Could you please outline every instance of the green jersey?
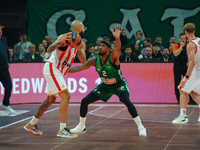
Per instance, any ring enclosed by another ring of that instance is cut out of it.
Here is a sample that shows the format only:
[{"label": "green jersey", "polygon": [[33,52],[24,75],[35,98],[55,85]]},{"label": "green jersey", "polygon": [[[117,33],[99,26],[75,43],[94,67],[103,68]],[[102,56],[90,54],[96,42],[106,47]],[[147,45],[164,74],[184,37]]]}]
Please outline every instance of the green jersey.
[{"label": "green jersey", "polygon": [[120,66],[116,66],[111,63],[110,60],[110,54],[109,54],[107,59],[103,65],[100,59],[100,56],[97,56],[96,58],[96,62],[95,67],[96,65],[96,70],[101,78],[102,82],[102,83],[99,84],[92,92],[99,96],[102,100],[106,102],[112,95],[117,95],[119,98],[121,93],[126,91],[129,92],[127,85],[126,79],[121,77],[123,76],[122,75],[120,70]]},{"label": "green jersey", "polygon": [[101,56],[97,56],[96,59],[96,65],[95,63],[96,70],[98,73],[101,79],[104,84],[109,85],[115,84],[119,82],[123,79],[122,76],[121,69],[120,71],[120,66],[116,66],[111,63],[110,60],[110,52],[104,64],[102,64],[100,57]]}]

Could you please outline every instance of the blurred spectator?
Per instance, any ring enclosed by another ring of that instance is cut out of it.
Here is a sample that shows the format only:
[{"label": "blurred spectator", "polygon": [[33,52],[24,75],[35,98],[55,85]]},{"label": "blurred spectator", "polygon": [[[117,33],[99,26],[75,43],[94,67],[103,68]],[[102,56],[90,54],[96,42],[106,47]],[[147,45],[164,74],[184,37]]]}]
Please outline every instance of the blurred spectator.
[{"label": "blurred spectator", "polygon": [[21,40],[21,36],[22,37],[20,34],[18,41],[14,46],[14,50],[13,48],[14,53],[14,57],[16,61],[17,61],[21,60],[19,59],[20,51],[17,50],[17,46],[18,44]]},{"label": "blurred spectator", "polygon": [[168,49],[170,45],[172,42],[173,44],[177,43],[176,37],[172,36],[171,38],[170,36],[170,39],[167,45]]},{"label": "blurred spectator", "polygon": [[170,56],[173,57],[174,60],[175,55],[174,57],[173,51],[173,47],[174,43],[170,43],[169,48],[168,46]]},{"label": "blurred spectator", "polygon": [[10,57],[10,63],[16,62],[18,61],[14,59],[14,51],[12,47],[8,47],[8,49]]},{"label": "blurred spectator", "polygon": [[99,51],[100,50],[96,49],[94,51],[94,57],[98,56],[99,55]]},{"label": "blurred spectator", "polygon": [[142,51],[143,47],[144,49],[144,44],[142,38],[143,35],[141,31],[137,31],[136,34],[136,39],[133,39],[131,42],[131,43],[135,41],[139,46],[138,50],[141,51]]},{"label": "blurred spectator", "polygon": [[128,39],[126,35],[126,33],[124,29],[123,28],[120,36],[121,46],[121,52],[124,53],[125,47],[125,45],[129,44],[128,43]]},{"label": "blurred spectator", "polygon": [[28,52],[29,50],[28,49],[29,45],[33,44],[32,43],[28,41],[27,40],[27,35],[26,34],[22,34],[24,35],[20,36],[20,40],[21,40],[17,45],[17,51],[19,51],[19,61],[22,61],[22,56]]},{"label": "blurred spectator", "polygon": [[141,59],[139,60],[142,62],[158,62],[158,60],[157,59],[152,57],[152,52],[153,54],[152,49],[152,47],[151,46],[147,46],[145,49],[145,56]]},{"label": "blurred spectator", "polygon": [[103,40],[110,42],[110,37],[107,35],[106,34],[103,38]]},{"label": "blurred spectator", "polygon": [[43,62],[45,62],[49,59],[50,55],[50,54],[45,51],[45,48],[43,44],[41,43],[40,43],[37,48],[36,54],[37,53],[38,54],[43,58]]},{"label": "blurred spectator", "polygon": [[138,56],[141,54],[141,51],[138,50],[139,46],[137,42],[132,42],[131,45],[132,53]]},{"label": "blurred spectator", "polygon": [[104,39],[102,37],[98,37],[96,40],[96,44],[95,49],[98,49],[99,43]]},{"label": "blurred spectator", "polygon": [[86,55],[87,60],[88,59],[94,57],[94,56],[95,45],[94,44],[90,44],[88,47]]},{"label": "blurred spectator", "polygon": [[46,40],[42,40],[42,45],[43,43],[46,53],[47,51],[48,45]]},{"label": "blurred spectator", "polygon": [[47,35],[48,36],[45,36],[44,40],[48,41],[47,42],[47,48],[52,44],[51,37]]},{"label": "blurred spectator", "polygon": [[152,57],[157,59],[161,57],[162,55],[160,51],[160,43],[156,42],[153,44],[153,52]]},{"label": "blurred spectator", "polygon": [[115,49],[115,41],[114,41],[110,43],[111,47],[110,53],[111,51],[112,53]]},{"label": "blurred spectator", "polygon": [[137,56],[138,55],[133,54],[132,51],[130,43],[129,45],[128,43],[125,47],[125,52],[124,50],[125,53],[120,56],[120,62],[137,62],[139,60]]},{"label": "blurred spectator", "polygon": [[169,49],[167,47],[162,50],[162,56],[157,60],[160,62],[174,62],[174,58],[170,56]]},{"label": "blurred spectator", "polygon": [[43,58],[39,55],[41,54],[36,54],[35,51],[35,46],[36,45],[32,44],[31,45],[30,44],[28,48],[29,52],[23,55],[23,60],[22,58],[23,62],[42,62],[43,60]]},{"label": "blurred spectator", "polygon": [[156,36],[155,38],[155,42],[161,43],[160,44],[160,51],[162,51],[164,47],[162,45],[162,37],[160,36]]},{"label": "blurred spectator", "polygon": [[145,40],[144,38],[143,44],[144,42],[144,47],[142,51],[142,55],[145,56],[145,49],[148,45],[149,46],[152,48],[153,47],[152,44],[152,40],[150,38],[146,38]]}]

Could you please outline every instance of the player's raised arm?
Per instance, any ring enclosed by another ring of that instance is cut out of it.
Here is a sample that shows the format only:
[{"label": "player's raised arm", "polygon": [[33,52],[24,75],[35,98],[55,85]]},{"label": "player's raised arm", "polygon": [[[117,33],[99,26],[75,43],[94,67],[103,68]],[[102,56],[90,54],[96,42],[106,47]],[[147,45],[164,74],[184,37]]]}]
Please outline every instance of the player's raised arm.
[{"label": "player's raised arm", "polygon": [[95,66],[96,58],[92,58],[88,60],[86,60],[88,61],[84,64],[77,66],[71,67],[68,72],[69,73],[73,73],[77,72],[90,68],[91,66]]},{"label": "player's raised arm", "polygon": [[111,31],[114,37],[115,37],[116,43],[116,48],[113,52],[111,56],[112,57],[114,58],[112,59],[119,59],[121,52],[121,45],[120,36],[122,29],[122,27],[120,30],[120,25],[115,25],[115,30],[114,32],[111,28]]},{"label": "player's raised arm", "polygon": [[62,45],[62,43],[66,41],[66,40],[70,38],[71,34],[71,32],[68,32],[70,33],[60,35],[55,41],[56,42],[54,42],[48,47],[47,52],[50,53],[53,51],[58,47]]}]

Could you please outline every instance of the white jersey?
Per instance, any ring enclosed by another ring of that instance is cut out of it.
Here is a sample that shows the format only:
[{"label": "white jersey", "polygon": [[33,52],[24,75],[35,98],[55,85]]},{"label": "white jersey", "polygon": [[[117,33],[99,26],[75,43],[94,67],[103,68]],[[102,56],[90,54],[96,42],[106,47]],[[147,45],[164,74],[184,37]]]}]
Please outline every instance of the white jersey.
[{"label": "white jersey", "polygon": [[64,75],[67,73],[71,66],[74,60],[77,53],[77,49],[73,47],[67,46],[62,48],[57,48],[57,49],[53,51],[48,61],[49,62],[56,66],[57,69],[61,71],[60,72]]},{"label": "white jersey", "polygon": [[196,48],[195,57],[195,64],[193,72],[194,70],[196,73],[196,71],[200,73],[200,38],[196,38],[189,41],[194,44],[195,44]]},{"label": "white jersey", "polygon": [[197,94],[200,94],[200,38],[196,38],[191,40],[190,41],[190,42],[195,44],[196,45],[195,60],[195,65],[190,77],[189,78],[186,82],[184,87],[183,88],[179,86],[178,88],[182,91],[189,94],[193,91],[194,92]]}]

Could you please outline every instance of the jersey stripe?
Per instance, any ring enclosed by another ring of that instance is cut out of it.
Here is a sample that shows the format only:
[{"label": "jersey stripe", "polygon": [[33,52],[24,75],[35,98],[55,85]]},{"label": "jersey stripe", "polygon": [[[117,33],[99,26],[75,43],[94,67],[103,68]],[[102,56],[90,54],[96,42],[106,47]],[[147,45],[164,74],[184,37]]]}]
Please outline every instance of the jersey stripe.
[{"label": "jersey stripe", "polygon": [[60,56],[59,59],[59,61],[57,67],[59,70],[60,63],[65,54],[66,51],[63,51]]},{"label": "jersey stripe", "polygon": [[52,63],[49,63],[50,67],[50,73],[53,80],[55,84],[59,91],[61,91],[61,89],[57,81],[53,72],[53,70]]}]

